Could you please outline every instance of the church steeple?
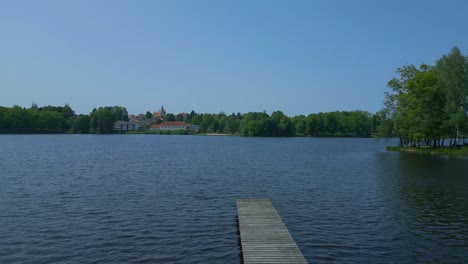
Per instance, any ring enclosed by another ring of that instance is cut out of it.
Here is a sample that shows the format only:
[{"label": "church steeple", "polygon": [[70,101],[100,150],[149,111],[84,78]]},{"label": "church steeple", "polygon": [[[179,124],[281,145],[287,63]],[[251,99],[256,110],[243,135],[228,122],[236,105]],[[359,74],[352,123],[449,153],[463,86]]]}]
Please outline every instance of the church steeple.
[{"label": "church steeple", "polygon": [[165,111],[164,106],[162,106],[159,112],[160,112],[162,118],[163,117],[164,118],[166,114],[166,109]]}]

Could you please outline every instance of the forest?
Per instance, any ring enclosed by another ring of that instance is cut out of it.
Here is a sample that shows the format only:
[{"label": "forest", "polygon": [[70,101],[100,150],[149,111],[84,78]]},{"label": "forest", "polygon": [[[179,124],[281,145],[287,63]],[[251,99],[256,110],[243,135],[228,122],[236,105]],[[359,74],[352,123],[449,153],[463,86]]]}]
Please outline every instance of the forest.
[{"label": "forest", "polygon": [[[289,136],[365,137],[369,137],[376,131],[378,122],[377,116],[364,111],[340,111],[287,117],[282,111],[275,111],[270,115],[264,112],[234,113],[227,115],[223,113],[214,114],[206,113],[197,113],[193,110],[187,117],[187,123],[200,126],[200,133],[220,133],[250,136],[273,136],[278,137]],[[0,107],[0,133],[93,133],[104,134],[115,133],[113,125],[118,120],[128,121],[128,113],[125,107],[118,106],[100,107],[94,110],[88,115],[81,114],[77,115],[69,105],[61,106],[47,106],[39,107],[35,103],[29,108],[17,106],[9,107]],[[166,121],[182,121],[182,116],[168,113],[164,119]],[[153,118],[150,112],[146,113],[146,118]],[[163,122],[157,119],[157,123]]]},{"label": "forest", "polygon": [[0,133],[21,134],[65,133],[98,133],[105,134],[113,132],[113,125],[116,120],[128,120],[128,114],[125,108],[117,106],[109,107],[102,107],[95,109],[88,115],[81,114],[77,115],[73,109],[68,105],[62,106],[48,106],[38,107],[34,102],[30,108],[26,108],[18,106],[14,106],[10,108],[0,106]]}]

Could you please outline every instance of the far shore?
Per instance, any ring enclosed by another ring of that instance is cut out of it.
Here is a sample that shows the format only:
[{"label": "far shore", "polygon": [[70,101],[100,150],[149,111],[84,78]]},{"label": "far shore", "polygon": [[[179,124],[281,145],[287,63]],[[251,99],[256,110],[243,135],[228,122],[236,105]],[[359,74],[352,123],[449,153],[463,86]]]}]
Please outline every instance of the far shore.
[{"label": "far shore", "polygon": [[241,136],[237,134],[233,134],[219,133],[202,133],[199,135],[210,136]]}]

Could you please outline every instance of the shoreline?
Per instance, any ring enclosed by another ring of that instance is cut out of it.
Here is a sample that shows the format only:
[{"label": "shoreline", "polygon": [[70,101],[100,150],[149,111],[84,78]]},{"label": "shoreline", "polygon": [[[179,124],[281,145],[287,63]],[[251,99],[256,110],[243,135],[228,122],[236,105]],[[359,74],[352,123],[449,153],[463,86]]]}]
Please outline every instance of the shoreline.
[{"label": "shoreline", "polygon": [[174,135],[178,136],[181,135],[204,136],[220,136],[239,137],[262,138],[317,138],[340,139],[377,139],[375,140],[386,139],[384,138],[369,137],[347,136],[319,136],[305,135],[283,136],[254,136],[239,134],[215,133],[211,132],[207,133],[199,132],[183,131],[179,130],[173,131],[165,130],[167,131],[114,131],[111,133],[73,133],[75,132],[52,133],[0,133],[0,137],[2,135]]},{"label": "shoreline", "polygon": [[387,146],[385,150],[389,151],[406,153],[427,154],[425,155],[447,156],[453,156],[468,157],[468,148],[467,146],[463,146],[459,148],[457,146],[456,148],[452,147],[445,147],[441,148],[433,149],[426,147],[419,147],[421,148],[413,147],[409,147],[391,146]]},{"label": "shoreline", "polygon": [[199,133],[199,135],[206,136],[241,136],[237,134],[233,134],[219,133]]}]

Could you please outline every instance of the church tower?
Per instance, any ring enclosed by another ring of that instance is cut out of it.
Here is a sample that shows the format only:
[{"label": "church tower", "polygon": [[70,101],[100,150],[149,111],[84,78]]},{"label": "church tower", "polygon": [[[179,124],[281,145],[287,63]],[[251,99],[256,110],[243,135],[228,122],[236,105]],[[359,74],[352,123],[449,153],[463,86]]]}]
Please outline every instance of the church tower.
[{"label": "church tower", "polygon": [[164,118],[166,115],[166,109],[165,111],[164,106],[162,106],[159,112],[160,112],[162,118]]}]

